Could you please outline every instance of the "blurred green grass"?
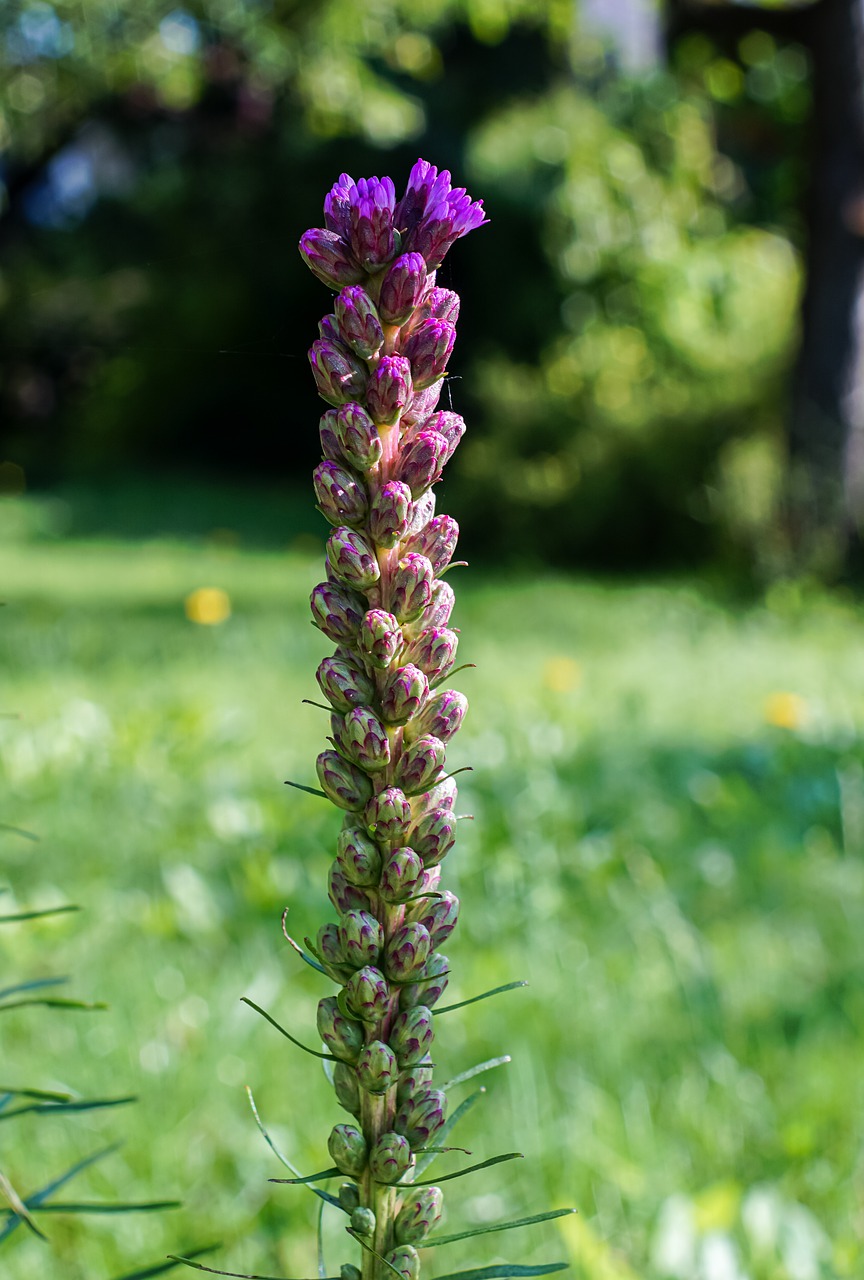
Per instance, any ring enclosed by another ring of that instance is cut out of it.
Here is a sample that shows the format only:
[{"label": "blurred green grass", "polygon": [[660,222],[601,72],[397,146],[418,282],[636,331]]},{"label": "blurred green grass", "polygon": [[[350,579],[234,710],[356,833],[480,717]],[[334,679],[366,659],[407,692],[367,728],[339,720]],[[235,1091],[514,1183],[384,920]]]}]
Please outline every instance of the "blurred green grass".
[{"label": "blurred green grass", "polygon": [[[514,1062],[486,1076],[488,1094],[461,1134],[476,1159],[517,1147],[529,1158],[453,1184],[447,1200],[449,1229],[573,1203],[580,1217],[429,1254],[430,1270],[568,1256],[577,1280],[799,1280],[860,1274],[862,1062],[864,1054],[864,611],[853,600],[781,585],[763,601],[734,604],[691,582],[610,583],[539,574],[499,578],[470,571],[456,581],[462,659],[478,665],[457,677],[472,710],[449,758],[464,774],[458,810],[475,814],[444,870],[463,902],[463,918],[448,951],[455,970],[452,1000],[521,977],[531,986],[442,1019],[436,1058],[445,1076],[507,1051]],[[247,994],[313,1045],[315,1004],[328,985],[297,963],[278,931],[283,905],[298,936],[334,916],[323,887],[339,818],[329,806],[282,786],[286,777],[309,783],[325,735],[324,712],[303,705],[326,645],[307,621],[307,594],[319,577],[320,554],[303,544],[281,554],[204,541],[58,541],[16,536],[1,543],[3,707],[21,718],[0,721],[5,822],[38,833],[38,844],[2,834],[4,878],[21,904],[82,903],[83,915],[2,933],[4,974],[72,973],[70,992],[109,1001],[108,1013],[5,1015],[4,1073],[47,1087],[140,1095],[138,1105],[115,1114],[23,1120],[5,1128],[5,1165],[26,1191],[114,1136],[126,1139],[122,1151],[81,1178],[77,1198],[181,1196],[182,1211],[144,1219],[44,1218],[53,1252],[21,1231],[3,1251],[4,1276],[98,1280],[196,1242],[225,1241],[217,1266],[303,1276],[313,1275],[315,1202],[301,1190],[268,1185],[281,1171],[255,1129],[241,1086],[252,1085],[266,1124],[304,1172],[323,1167],[328,1126],[342,1117],[317,1066],[239,1003]],[[220,627],[194,626],[183,613],[186,594],[205,585],[228,592],[233,614]],[[331,1268],[352,1255],[336,1222],[327,1227]]]}]

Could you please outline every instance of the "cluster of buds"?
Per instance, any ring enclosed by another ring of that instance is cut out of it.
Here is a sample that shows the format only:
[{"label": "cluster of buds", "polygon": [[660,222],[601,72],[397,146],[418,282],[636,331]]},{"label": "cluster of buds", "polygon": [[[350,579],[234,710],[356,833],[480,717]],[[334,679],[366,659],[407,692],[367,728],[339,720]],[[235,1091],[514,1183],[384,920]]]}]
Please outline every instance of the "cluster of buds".
[{"label": "cluster of buds", "polygon": [[[317,933],[317,959],[340,990],[319,1002],[318,1031],[334,1062],[334,1091],[353,1122],[336,1124],[327,1143],[334,1165],[348,1179],[339,1193],[354,1235],[369,1246],[362,1250],[362,1280],[399,1274],[418,1280],[418,1246],[441,1216],[441,1189],[411,1184],[418,1153],[429,1148],[445,1121],[445,1095],[432,1084],[433,1007],[447,986],[449,963],[439,949],[457,924],[459,899],[439,886],[442,862],[454,844],[456,786],[446,767],[447,748],[468,707],[464,695],[444,685],[456,662],[457,634],[449,625],[455,597],[443,575],[454,555],[459,527],[448,515],[436,515],[433,488],[466,428],[459,414],[437,408],[455,335],[459,296],[435,284],[435,272],[455,240],[485,222],[482,205],[450,185],[450,174],[419,160],[398,203],[391,179],[340,177],[324,202],[325,227],[307,231],[299,244],[304,261],[337,294],[308,355],[318,391],[329,407],[319,422],[323,458],[313,474],[318,507],[333,527],[326,545],[326,578],[311,592],[312,621],[337,647],[320,663],[316,678],[331,710],[329,746],[316,760],[321,789],[345,814],[329,879],[330,899],[339,916]],[[347,1263],[342,1272],[357,1280],[357,1268]]]}]

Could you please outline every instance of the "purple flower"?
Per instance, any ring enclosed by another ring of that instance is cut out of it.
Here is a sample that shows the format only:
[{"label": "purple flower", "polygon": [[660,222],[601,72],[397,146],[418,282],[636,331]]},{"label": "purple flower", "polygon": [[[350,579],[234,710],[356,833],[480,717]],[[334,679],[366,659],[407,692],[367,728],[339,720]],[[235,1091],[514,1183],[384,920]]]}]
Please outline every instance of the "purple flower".
[{"label": "purple flower", "polygon": [[350,232],[350,213],[351,193],[355,188],[354,180],[347,173],[343,173],[325,198],[324,207],[325,227],[330,231],[347,240]]},{"label": "purple flower", "polygon": [[313,483],[320,511],[331,524],[358,526],[365,520],[368,510],[368,500],[362,484],[352,473],[334,461],[324,460],[318,465],[313,473]]},{"label": "purple flower", "polygon": [[376,423],[388,425],[396,421],[411,399],[413,388],[411,364],[403,355],[383,356],[369,378],[366,390],[366,402],[369,412]]},{"label": "purple flower", "polygon": [[412,332],[403,345],[403,354],[411,363],[413,383],[418,390],[428,387],[443,376],[454,345],[456,333],[454,326],[446,321],[431,316],[419,324]]},{"label": "purple flower", "polygon": [[312,344],[308,356],[319,395],[330,404],[337,406],[351,400],[361,399],[366,389],[367,372],[365,368],[343,344],[329,339],[318,339]]},{"label": "purple flower", "polygon": [[317,585],[311,593],[310,602],[314,625],[337,644],[352,643],[357,639],[364,619],[365,601],[359,593],[335,583],[324,582]]},{"label": "purple flower", "polygon": [[427,283],[427,271],[425,261],[421,254],[403,254],[393,262],[383,280],[379,300],[379,314],[386,323],[402,323],[411,316],[421,298]]},{"label": "purple flower", "polygon": [[436,167],[419,158],[411,171],[405,195],[397,206],[394,215],[395,224],[402,234],[403,248],[407,251],[415,251],[422,254],[430,270],[436,269],[455,240],[487,222],[481,201],[472,201],[464,188],[451,189],[451,174],[446,170],[438,171]]},{"label": "purple flower", "polygon": [[373,269],[387,263],[395,254],[395,240],[393,232],[393,217],[395,198],[394,184],[389,177],[379,180],[376,176],[366,179],[361,178],[348,192],[350,227],[350,245],[356,259],[367,269]]},{"label": "purple flower", "polygon": [[331,288],[338,289],[346,285],[358,283],[363,279],[364,271],[354,258],[345,242],[331,230],[315,228],[306,232],[301,238],[299,246],[302,257],[311,270],[320,280]]},{"label": "purple flower", "polygon": [[369,358],[377,352],[383,343],[383,332],[376,308],[364,289],[357,285],[345,287],[337,296],[334,302],[334,312],[340,337],[358,356],[365,360]]}]

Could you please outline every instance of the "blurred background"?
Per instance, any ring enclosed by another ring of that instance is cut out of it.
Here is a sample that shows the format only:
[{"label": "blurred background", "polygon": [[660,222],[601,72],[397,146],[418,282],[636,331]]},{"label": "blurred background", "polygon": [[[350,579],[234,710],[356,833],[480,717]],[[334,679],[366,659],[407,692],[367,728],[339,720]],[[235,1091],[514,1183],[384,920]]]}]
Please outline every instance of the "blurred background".
[{"label": "blurred background", "polygon": [[[859,597],[864,483],[861,290],[864,243],[862,24],[855,0],[764,7],[677,0],[206,0],[177,7],[163,0],[8,0],[0,13],[0,579],[3,585],[3,888],[19,908],[77,902],[84,914],[3,929],[0,944],[9,982],[71,972],[76,993],[111,1004],[107,1012],[16,1010],[3,1018],[5,1083],[140,1096],[124,1113],[24,1117],[9,1126],[0,1169],[27,1193],[118,1136],[123,1150],[80,1174],[80,1199],[182,1197],[184,1209],[155,1217],[42,1216],[48,1246],[20,1229],[0,1245],[9,1276],[113,1277],[180,1249],[222,1241],[216,1266],[306,1276],[315,1268],[314,1201],[268,1182],[282,1171],[256,1131],[241,1086],[252,1085],[269,1128],[305,1173],[319,1167],[335,1105],[319,1070],[238,1002],[247,993],[308,1042],[321,988],[296,966],[277,929],[286,902],[299,937],[330,916],[324,887],[337,818],[281,783],[309,780],[326,731],[308,698],[324,647],[307,622],[326,532],[309,492],[320,410],[305,355],[328,299],[295,250],[339,173],[393,175],[398,191],[419,154],[484,200],[491,223],[452,250],[440,279],[463,297],[447,395],[469,426],[438,499],[462,526],[458,616],[472,713],[454,748],[466,776],[462,808],[476,815],[446,868],[465,905],[453,948],[455,998],[522,977],[531,987],[447,1018],[441,1057],[447,1075],[509,1051],[463,1136],[480,1157],[517,1145],[531,1164],[453,1185],[450,1230],[573,1203],[578,1219],[455,1247],[443,1267],[566,1256],[578,1280],[820,1280],[861,1274],[864,869],[864,618]],[[348,1257],[338,1224],[325,1224],[332,1269]]]}]

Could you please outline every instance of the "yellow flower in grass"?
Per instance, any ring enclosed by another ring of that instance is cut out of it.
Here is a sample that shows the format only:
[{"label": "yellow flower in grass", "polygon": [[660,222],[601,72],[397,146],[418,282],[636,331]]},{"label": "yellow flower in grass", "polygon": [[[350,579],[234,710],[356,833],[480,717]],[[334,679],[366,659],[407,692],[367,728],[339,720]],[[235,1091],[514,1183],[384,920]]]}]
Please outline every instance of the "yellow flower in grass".
[{"label": "yellow flower in grass", "polygon": [[184,604],[186,616],[193,623],[210,626],[220,624],[231,616],[231,604],[229,596],[223,589],[214,587],[201,587],[190,593],[186,598]]},{"label": "yellow flower in grass", "polygon": [[783,691],[777,691],[767,697],[764,704],[764,717],[766,722],[775,726],[792,730],[800,727],[806,717],[807,711],[807,701],[802,697],[794,693]]}]

